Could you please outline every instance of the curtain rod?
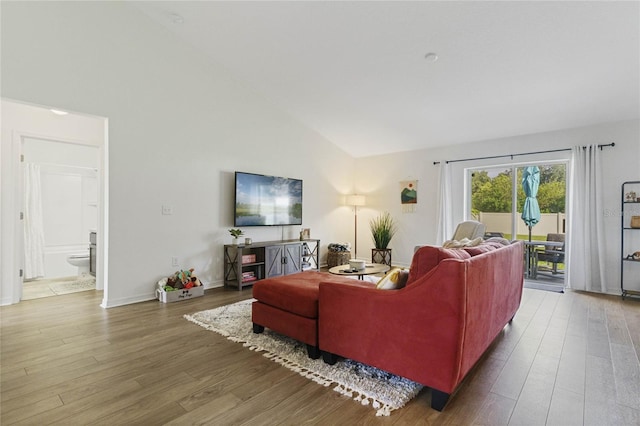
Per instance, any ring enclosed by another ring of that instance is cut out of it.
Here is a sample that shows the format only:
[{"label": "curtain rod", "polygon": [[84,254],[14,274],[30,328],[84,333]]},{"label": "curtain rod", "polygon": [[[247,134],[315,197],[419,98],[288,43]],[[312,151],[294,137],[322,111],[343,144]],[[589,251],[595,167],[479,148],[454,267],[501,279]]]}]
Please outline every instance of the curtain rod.
[{"label": "curtain rod", "polygon": [[[510,157],[512,159],[516,156],[532,155],[536,154],[551,153],[556,152],[571,151],[571,148],[566,148],[562,149],[558,149],[523,153],[482,157],[468,158],[464,159],[452,160],[446,160],[445,163],[452,163],[469,161]],[[614,147],[615,143],[614,142],[607,144],[601,144],[597,146],[601,150],[605,147]],[[441,163],[440,161],[434,161],[432,164],[437,165]],[[583,149],[586,149],[586,146],[583,146]]]}]

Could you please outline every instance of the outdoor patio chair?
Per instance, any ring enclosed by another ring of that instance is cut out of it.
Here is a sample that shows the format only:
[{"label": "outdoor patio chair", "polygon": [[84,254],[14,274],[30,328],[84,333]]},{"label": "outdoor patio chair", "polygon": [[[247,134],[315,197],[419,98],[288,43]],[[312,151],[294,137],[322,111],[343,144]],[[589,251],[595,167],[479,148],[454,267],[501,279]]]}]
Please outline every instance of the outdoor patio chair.
[{"label": "outdoor patio chair", "polygon": [[558,263],[564,263],[565,257],[565,234],[557,234],[551,233],[547,235],[547,242],[559,242],[564,243],[560,246],[554,245],[545,245],[543,250],[536,250],[536,268],[539,272],[539,262],[543,261],[552,263],[552,267],[551,271],[553,275],[564,272],[558,270]]}]

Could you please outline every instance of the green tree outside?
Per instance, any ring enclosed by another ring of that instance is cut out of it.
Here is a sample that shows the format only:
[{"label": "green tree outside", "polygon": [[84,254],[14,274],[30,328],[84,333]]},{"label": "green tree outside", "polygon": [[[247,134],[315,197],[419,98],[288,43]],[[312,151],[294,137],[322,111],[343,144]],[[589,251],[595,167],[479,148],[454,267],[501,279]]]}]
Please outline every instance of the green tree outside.
[{"label": "green tree outside", "polygon": [[[472,175],[471,181],[472,197],[472,212],[494,212],[498,213],[511,212],[512,202],[512,169],[506,169],[492,178],[486,170],[475,171]],[[537,195],[541,213],[565,213],[566,177],[566,167],[562,164],[540,166],[540,184]],[[518,211],[522,211],[525,195],[521,185],[523,168],[519,167],[517,171],[517,195]]]}]

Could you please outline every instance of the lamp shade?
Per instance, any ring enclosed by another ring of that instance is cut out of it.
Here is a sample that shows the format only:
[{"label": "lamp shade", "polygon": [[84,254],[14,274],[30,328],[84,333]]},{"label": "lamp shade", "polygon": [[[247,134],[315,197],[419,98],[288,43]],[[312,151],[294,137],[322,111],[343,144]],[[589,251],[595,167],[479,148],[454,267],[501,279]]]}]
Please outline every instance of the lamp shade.
[{"label": "lamp shade", "polygon": [[347,195],[345,199],[345,203],[346,205],[355,206],[364,206],[365,204],[365,196],[363,195]]}]

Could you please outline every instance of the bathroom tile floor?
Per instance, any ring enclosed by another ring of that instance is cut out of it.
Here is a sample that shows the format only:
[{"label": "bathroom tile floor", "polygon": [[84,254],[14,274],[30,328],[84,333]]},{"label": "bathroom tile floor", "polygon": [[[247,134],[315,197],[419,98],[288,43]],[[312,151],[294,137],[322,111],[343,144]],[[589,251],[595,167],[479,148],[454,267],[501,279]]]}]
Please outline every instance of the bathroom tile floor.
[{"label": "bathroom tile floor", "polygon": [[22,300],[28,300],[78,292],[81,291],[95,290],[95,278],[91,276],[85,277],[72,276],[52,279],[40,279],[23,282],[23,291]]}]

